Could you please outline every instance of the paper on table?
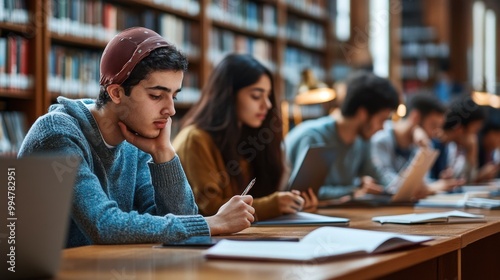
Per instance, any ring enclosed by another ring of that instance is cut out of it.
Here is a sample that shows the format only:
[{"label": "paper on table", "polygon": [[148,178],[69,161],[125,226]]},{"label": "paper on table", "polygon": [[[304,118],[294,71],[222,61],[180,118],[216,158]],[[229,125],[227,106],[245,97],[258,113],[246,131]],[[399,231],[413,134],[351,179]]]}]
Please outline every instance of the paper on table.
[{"label": "paper on table", "polygon": [[422,213],[416,213],[400,215],[381,216],[373,217],[372,220],[376,222],[385,223],[409,224],[430,223],[457,223],[480,222],[485,222],[484,215],[478,215],[455,210],[455,211],[442,212]]}]

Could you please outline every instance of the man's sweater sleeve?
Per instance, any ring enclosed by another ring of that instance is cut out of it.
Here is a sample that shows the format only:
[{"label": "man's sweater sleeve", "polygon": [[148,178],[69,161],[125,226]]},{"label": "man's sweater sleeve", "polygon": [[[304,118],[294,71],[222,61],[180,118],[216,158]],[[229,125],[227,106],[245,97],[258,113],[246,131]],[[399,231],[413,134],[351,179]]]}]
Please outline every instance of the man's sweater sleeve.
[{"label": "man's sweater sleeve", "polygon": [[393,147],[383,138],[374,141],[373,138],[369,150],[369,159],[371,163],[372,167],[368,167],[368,169],[374,168],[375,170],[376,176],[374,177],[377,181],[377,183],[386,187],[398,176],[398,171],[394,169],[394,154]]},{"label": "man's sweater sleeve", "polygon": [[143,152],[139,152],[139,163],[137,166],[137,171],[136,184],[137,188],[134,200],[137,208],[143,213],[148,213],[156,215],[165,215],[169,213],[177,215],[194,215],[198,214],[198,209],[194,199],[193,194],[179,160],[177,154],[171,161],[160,164],[156,164],[151,161],[151,157]]}]

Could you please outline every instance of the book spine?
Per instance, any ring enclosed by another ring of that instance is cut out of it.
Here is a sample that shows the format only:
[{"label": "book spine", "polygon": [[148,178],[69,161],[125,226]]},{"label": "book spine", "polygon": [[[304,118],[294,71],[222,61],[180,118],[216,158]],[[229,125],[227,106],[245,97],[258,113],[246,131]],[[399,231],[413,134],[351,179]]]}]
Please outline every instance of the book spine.
[{"label": "book spine", "polygon": [[0,88],[4,88],[8,87],[8,83],[7,68],[7,59],[8,55],[7,48],[7,38],[3,37],[0,37]]},{"label": "book spine", "polygon": [[17,87],[16,83],[16,79],[18,71],[17,66],[18,68],[17,55],[17,40],[15,36],[9,36],[8,39],[8,68],[7,72],[9,73],[9,88],[13,89]]}]

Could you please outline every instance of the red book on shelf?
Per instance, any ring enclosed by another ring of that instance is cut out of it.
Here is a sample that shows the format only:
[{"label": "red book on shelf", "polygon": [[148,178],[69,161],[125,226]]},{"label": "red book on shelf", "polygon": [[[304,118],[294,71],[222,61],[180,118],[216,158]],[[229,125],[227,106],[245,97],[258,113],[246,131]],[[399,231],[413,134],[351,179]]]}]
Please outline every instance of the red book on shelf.
[{"label": "red book on shelf", "polygon": [[17,46],[17,42],[16,37],[12,36],[7,37],[8,43],[7,55],[8,59],[7,68],[7,72],[9,75],[8,79],[9,81],[9,88],[16,88],[17,86],[15,82],[16,81],[15,77],[16,77],[18,72],[17,51],[18,51]]},{"label": "red book on shelf", "polygon": [[18,38],[19,42],[19,47],[20,57],[19,55],[20,60],[18,63],[19,67],[20,79],[20,87],[24,89],[28,88],[28,64],[29,60],[28,43],[28,39],[21,37]]}]

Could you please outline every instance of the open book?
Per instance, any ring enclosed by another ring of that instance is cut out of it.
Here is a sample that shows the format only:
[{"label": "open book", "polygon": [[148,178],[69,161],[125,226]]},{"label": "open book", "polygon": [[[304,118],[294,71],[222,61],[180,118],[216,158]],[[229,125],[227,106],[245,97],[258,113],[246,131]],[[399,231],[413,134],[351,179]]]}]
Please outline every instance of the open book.
[{"label": "open book", "polygon": [[484,215],[477,215],[455,210],[455,211],[442,212],[424,213],[418,213],[400,215],[384,216],[373,217],[372,220],[376,222],[385,223],[410,224],[433,223],[458,223],[481,222],[485,222]]},{"label": "open book", "polygon": [[343,256],[362,255],[385,252],[393,249],[415,245],[433,239],[428,236],[416,236],[374,231],[362,230],[338,227],[322,227],[313,231],[307,235],[299,242],[277,242],[241,241],[223,240],[205,252],[206,258],[240,259],[294,261],[320,261]]},{"label": "open book", "polygon": [[310,213],[303,212],[299,212],[294,214],[283,215],[276,218],[260,221],[256,222],[251,225],[256,226],[307,226],[322,225],[326,225],[347,226],[349,223],[349,219],[345,218],[333,217],[314,214]]}]

